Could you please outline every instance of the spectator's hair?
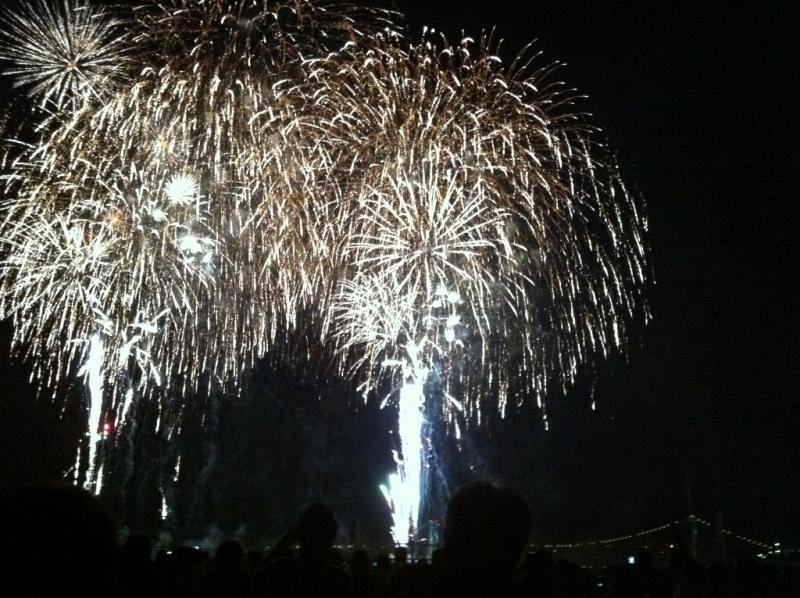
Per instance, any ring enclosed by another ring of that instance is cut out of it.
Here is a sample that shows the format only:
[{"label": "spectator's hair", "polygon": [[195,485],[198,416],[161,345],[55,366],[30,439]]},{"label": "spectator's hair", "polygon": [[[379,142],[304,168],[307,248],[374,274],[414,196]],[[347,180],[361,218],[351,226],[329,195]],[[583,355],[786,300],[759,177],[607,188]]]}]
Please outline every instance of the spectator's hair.
[{"label": "spectator's hair", "polygon": [[[97,498],[83,489],[69,485],[30,486],[0,499],[0,515],[3,519],[2,528],[7,541],[4,559],[7,566],[6,587],[17,587],[34,595],[38,592],[54,591],[66,595],[76,591],[81,595],[91,594],[93,586],[100,593],[108,592],[113,578],[116,548],[116,536],[113,522]],[[20,584],[12,582],[15,577]]]},{"label": "spectator's hair", "polygon": [[302,552],[326,552],[330,550],[334,543],[338,529],[338,524],[332,510],[326,505],[322,503],[316,503],[309,506],[303,511],[298,520],[297,530]]},{"label": "spectator's hair", "polygon": [[474,481],[461,486],[449,501],[444,533],[445,549],[460,565],[466,567],[488,568],[503,575],[510,575],[519,560],[531,531],[531,517],[529,509],[519,494],[510,489],[496,486],[486,481]]},{"label": "spectator's hair", "polygon": [[224,568],[230,568],[232,569],[241,566],[244,561],[245,555],[243,548],[236,540],[227,540],[219,545],[216,552],[216,559],[219,565]]}]

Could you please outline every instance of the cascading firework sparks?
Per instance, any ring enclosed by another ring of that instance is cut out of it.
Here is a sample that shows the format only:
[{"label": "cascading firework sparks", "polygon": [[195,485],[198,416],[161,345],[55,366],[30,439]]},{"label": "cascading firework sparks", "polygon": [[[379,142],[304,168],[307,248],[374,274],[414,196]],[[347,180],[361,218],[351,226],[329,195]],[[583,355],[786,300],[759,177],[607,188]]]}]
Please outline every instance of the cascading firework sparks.
[{"label": "cascading firework sparks", "polygon": [[[103,406],[92,398],[92,408],[117,421],[130,408],[132,387],[139,398],[163,399],[166,394],[191,395],[205,382],[211,389],[235,385],[242,370],[268,351],[277,333],[290,329],[297,309],[312,298],[323,273],[318,271],[330,243],[319,226],[327,211],[315,208],[312,184],[322,158],[305,150],[310,130],[307,97],[296,91],[291,72],[302,82],[303,55],[326,52],[364,37],[354,23],[367,32],[384,25],[384,14],[329,2],[228,0],[172,0],[114,13],[114,26],[125,25],[124,49],[102,29],[90,30],[97,55],[119,55],[112,77],[103,77],[103,93],[84,93],[83,87],[63,84],[38,94],[45,108],[35,132],[23,129],[8,147],[4,212],[0,234],[3,244],[2,316],[14,318],[14,348],[32,360],[43,385],[52,386],[76,373],[92,337],[101,336],[103,353],[100,371],[106,381]],[[83,35],[84,19],[112,13],[109,7],[90,9],[86,3],[38,1],[10,21],[38,27],[50,37]],[[47,43],[17,82],[72,81],[72,45]],[[21,75],[14,62],[27,53],[30,36],[5,36],[0,57],[13,61],[6,74]],[[96,463],[91,462],[86,480],[92,487]],[[158,421],[180,426],[166,412]]]},{"label": "cascading firework sparks", "polygon": [[[526,53],[505,68],[490,37],[453,43],[426,30],[418,44],[404,41],[396,14],[321,0],[163,0],[128,9],[76,0],[59,3],[38,0],[20,12],[4,14],[8,33],[0,37],[0,60],[43,110],[19,100],[6,120],[5,198],[0,225],[2,256],[1,317],[14,319],[14,350],[34,363],[34,373],[47,387],[85,372],[92,391],[88,486],[97,486],[97,427],[104,417],[122,427],[134,400],[153,399],[169,411],[163,397],[233,389],[256,360],[292,344],[275,341],[297,335],[313,338],[368,395],[388,383],[398,389],[401,442],[397,474],[387,490],[395,512],[395,538],[406,543],[419,518],[423,456],[421,427],[430,408],[424,389],[433,372],[442,383],[444,417],[452,428],[480,424],[490,410],[504,411],[528,398],[542,402],[550,386],[568,388],[580,367],[624,347],[630,321],[648,318],[643,293],[647,280],[644,216],[639,198],[628,192],[598,133],[574,107],[575,97],[552,79],[552,65],[541,65]],[[180,416],[159,419],[179,429]],[[11,125],[34,120],[35,127]]]},{"label": "cascading firework sparks", "polygon": [[569,110],[571,99],[560,86],[547,83],[548,69],[528,73],[521,58],[506,70],[491,52],[491,39],[483,38],[476,49],[468,38],[455,47],[430,35],[408,50],[390,35],[377,37],[371,47],[348,50],[347,61],[318,62],[314,75],[322,88],[320,105],[325,139],[341,141],[340,170],[360,172],[350,194],[355,216],[344,247],[346,262],[358,272],[357,278],[343,281],[334,303],[335,326],[360,358],[352,363],[370,373],[383,371],[386,359],[407,359],[407,346],[414,345],[418,367],[439,373],[446,397],[460,398],[443,402],[447,418],[479,423],[488,406],[505,412],[508,402],[534,396],[541,402],[554,378],[565,387],[573,381],[579,365],[622,345],[627,321],[643,307],[640,293],[645,281],[644,251],[641,238],[646,226],[635,199],[629,195],[588,124]]}]

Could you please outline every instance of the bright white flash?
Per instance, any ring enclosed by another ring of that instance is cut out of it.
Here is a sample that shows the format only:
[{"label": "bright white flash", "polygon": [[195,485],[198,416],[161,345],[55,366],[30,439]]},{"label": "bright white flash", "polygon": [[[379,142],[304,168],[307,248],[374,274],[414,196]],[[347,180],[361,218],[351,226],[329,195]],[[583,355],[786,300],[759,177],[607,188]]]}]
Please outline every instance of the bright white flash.
[{"label": "bright white flash", "polygon": [[168,517],[170,512],[166,497],[162,489],[161,498],[161,518],[164,522]]},{"label": "bright white flash", "polygon": [[423,452],[422,438],[424,395],[423,389],[426,372],[418,379],[406,381],[400,391],[399,408],[399,434],[401,441],[402,459],[398,459],[397,473],[390,476],[387,485],[381,487],[392,512],[393,523],[392,532],[398,544],[408,544],[410,537],[416,533],[419,517]]},{"label": "bright white flash", "polygon": [[184,253],[191,254],[199,254],[204,253],[204,250],[201,239],[193,235],[186,235],[181,237],[178,244],[180,248]]},{"label": "bright white flash", "polygon": [[171,203],[181,205],[187,205],[194,201],[199,191],[199,186],[197,181],[193,175],[179,174],[172,177],[167,184],[165,191],[167,197]]},{"label": "bright white flash", "polygon": [[81,374],[85,377],[89,392],[90,398],[88,427],[87,434],[89,441],[89,467],[85,483],[85,487],[90,490],[94,490],[99,494],[102,484],[102,469],[100,469],[96,480],[94,476],[97,447],[102,437],[99,430],[102,408],[103,386],[103,375],[102,370],[104,347],[103,342],[99,335],[95,334],[90,341],[89,354]]}]

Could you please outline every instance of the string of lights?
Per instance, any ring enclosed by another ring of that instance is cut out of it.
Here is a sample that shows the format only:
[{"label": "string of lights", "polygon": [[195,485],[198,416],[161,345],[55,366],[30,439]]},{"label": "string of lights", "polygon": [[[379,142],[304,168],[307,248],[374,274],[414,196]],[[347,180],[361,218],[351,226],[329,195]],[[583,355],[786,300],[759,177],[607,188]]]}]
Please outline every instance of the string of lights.
[{"label": "string of lights", "polygon": [[[770,550],[775,546],[780,546],[779,542],[772,545],[753,539],[723,528],[721,532],[726,535],[761,548],[764,548]],[[696,522],[708,527],[713,527],[712,522],[696,517],[693,517]]]},{"label": "string of lights", "polygon": [[543,546],[549,549],[578,548],[607,545],[622,542],[636,538],[647,536],[664,530],[680,524],[681,520],[667,523],[637,532],[595,541],[565,543],[545,544]]},{"label": "string of lights", "polygon": [[[651,535],[682,524],[686,522],[696,522],[708,528],[714,528],[713,523],[690,514],[686,519],[681,519],[661,525],[636,532],[599,540],[580,542],[550,543],[538,546],[549,549],[559,549],[582,548],[610,545]],[[776,552],[775,548],[780,549],[780,543],[769,544],[723,528],[720,532],[728,536],[766,550],[771,554]]]}]

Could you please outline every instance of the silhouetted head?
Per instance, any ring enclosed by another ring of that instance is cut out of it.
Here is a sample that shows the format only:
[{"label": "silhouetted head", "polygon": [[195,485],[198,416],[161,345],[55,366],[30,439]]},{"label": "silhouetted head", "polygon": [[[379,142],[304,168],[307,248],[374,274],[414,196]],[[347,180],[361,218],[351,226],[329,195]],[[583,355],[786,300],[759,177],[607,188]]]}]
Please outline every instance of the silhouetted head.
[{"label": "silhouetted head", "polygon": [[4,563],[7,572],[3,583],[8,588],[18,588],[21,594],[30,595],[94,595],[107,594],[111,589],[116,549],[116,538],[114,524],[97,498],[85,490],[73,486],[59,485],[30,487],[3,498],[0,502],[3,534],[8,541]]},{"label": "silhouetted head", "polygon": [[391,561],[388,554],[384,553],[379,553],[375,559],[376,568],[382,571],[385,571],[391,569]]},{"label": "silhouetted head", "polygon": [[407,564],[408,560],[408,551],[406,547],[401,546],[397,546],[394,550],[394,561],[395,565],[403,565]]},{"label": "silhouetted head", "polygon": [[297,532],[300,543],[302,555],[308,557],[323,558],[328,555],[333,545],[338,528],[337,522],[330,508],[322,503],[315,503],[306,508],[298,519]]},{"label": "silhouetted head", "polygon": [[636,555],[635,562],[638,569],[645,570],[652,570],[654,567],[654,558],[652,553],[647,550],[642,550]]},{"label": "silhouetted head", "polygon": [[216,559],[220,567],[224,569],[230,570],[239,568],[242,564],[244,560],[244,552],[240,544],[234,540],[228,540],[219,545],[216,552]]},{"label": "silhouetted head", "polygon": [[443,562],[444,552],[442,548],[437,548],[432,552],[431,559],[432,565],[437,568],[441,566]]},{"label": "silhouetted head", "polygon": [[550,575],[555,567],[555,561],[552,552],[545,550],[539,550],[532,553],[528,553],[525,558],[525,564],[528,574],[535,576]]},{"label": "silhouetted head", "polygon": [[119,553],[120,559],[127,565],[138,565],[150,563],[151,559],[152,543],[149,537],[138,534],[130,536],[122,548]]},{"label": "silhouetted head", "polygon": [[525,546],[531,529],[531,517],[528,507],[519,495],[512,490],[495,486],[489,482],[475,481],[466,484],[459,488],[449,501],[444,532],[444,540],[447,559],[451,566],[473,577],[502,580],[510,578]]},{"label": "silhouetted head", "polygon": [[349,566],[350,564],[350,571],[352,575],[368,575],[371,569],[372,564],[369,556],[367,552],[363,550],[358,550],[351,556]]}]

